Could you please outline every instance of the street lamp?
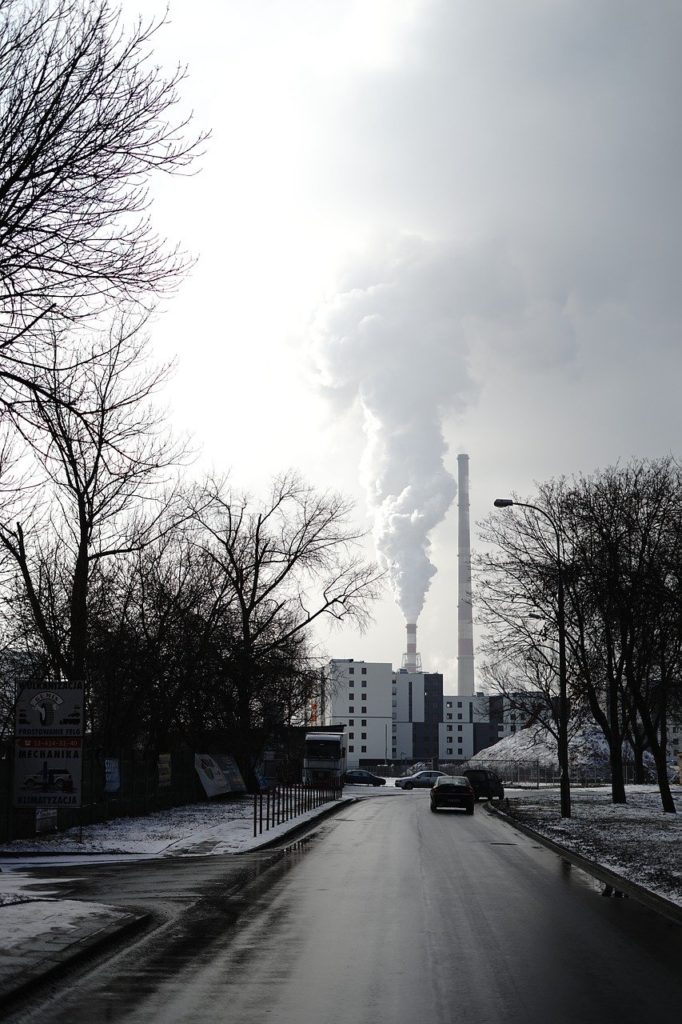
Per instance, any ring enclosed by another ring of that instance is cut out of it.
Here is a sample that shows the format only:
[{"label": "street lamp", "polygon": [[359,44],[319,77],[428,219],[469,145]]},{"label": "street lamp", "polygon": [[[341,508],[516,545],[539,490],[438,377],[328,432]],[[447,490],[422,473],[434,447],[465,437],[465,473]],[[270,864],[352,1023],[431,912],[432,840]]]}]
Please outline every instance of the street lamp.
[{"label": "street lamp", "polygon": [[562,818],[571,817],[571,803],[568,748],[568,713],[565,618],[563,571],[561,556],[560,534],[555,521],[544,509],[534,505],[509,499],[497,498],[494,502],[494,507],[501,508],[517,506],[531,509],[543,516],[550,522],[556,538],[556,556],[558,575],[558,594],[557,621],[559,645],[559,692],[558,755],[560,770],[560,801]]}]

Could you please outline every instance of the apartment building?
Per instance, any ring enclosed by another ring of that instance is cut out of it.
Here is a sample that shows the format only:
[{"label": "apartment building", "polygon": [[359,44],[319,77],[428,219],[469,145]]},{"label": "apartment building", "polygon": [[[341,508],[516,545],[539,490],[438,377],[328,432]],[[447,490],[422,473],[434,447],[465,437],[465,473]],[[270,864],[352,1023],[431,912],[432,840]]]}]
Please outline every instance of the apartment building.
[{"label": "apartment building", "polygon": [[404,669],[394,670],[389,663],[371,663],[349,659],[333,659],[326,669],[327,688],[324,723],[346,725],[349,768],[370,762],[395,761],[463,760],[496,740],[498,735],[489,728],[488,699],[485,695],[453,696],[443,695],[443,676],[439,673],[411,672]]}]

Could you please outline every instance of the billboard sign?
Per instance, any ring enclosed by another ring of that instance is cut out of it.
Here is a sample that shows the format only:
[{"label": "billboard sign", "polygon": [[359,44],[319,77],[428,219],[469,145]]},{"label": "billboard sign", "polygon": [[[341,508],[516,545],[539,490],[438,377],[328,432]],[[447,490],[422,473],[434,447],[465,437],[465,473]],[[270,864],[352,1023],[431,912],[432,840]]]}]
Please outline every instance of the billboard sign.
[{"label": "billboard sign", "polygon": [[229,793],[245,793],[246,789],[242,776],[235,760],[232,756],[220,754],[195,754],[195,768],[205,792],[208,797],[220,796]]},{"label": "billboard sign", "polygon": [[212,756],[208,754],[195,754],[195,768],[205,792],[209,798],[226,794],[229,790],[228,782],[222,770]]},{"label": "billboard sign", "polygon": [[158,754],[158,784],[159,788],[170,787],[172,779],[172,761],[171,754]]},{"label": "billboard sign", "polygon": [[226,780],[228,791],[234,793],[246,793],[246,787],[240,771],[233,756],[214,754],[213,759],[221,769]]},{"label": "billboard sign", "polygon": [[104,791],[109,794],[118,793],[121,787],[120,766],[120,759],[116,758],[105,758],[104,764],[105,776],[105,780]]},{"label": "billboard sign", "polygon": [[17,703],[15,737],[83,737],[83,688],[81,683],[67,684],[61,683],[57,686],[45,686],[38,688],[26,688],[21,691]]},{"label": "billboard sign", "polygon": [[22,738],[15,740],[14,802],[17,807],[50,808],[69,807],[76,808],[81,806],[81,788],[82,738],[58,737],[54,738],[42,737]]}]

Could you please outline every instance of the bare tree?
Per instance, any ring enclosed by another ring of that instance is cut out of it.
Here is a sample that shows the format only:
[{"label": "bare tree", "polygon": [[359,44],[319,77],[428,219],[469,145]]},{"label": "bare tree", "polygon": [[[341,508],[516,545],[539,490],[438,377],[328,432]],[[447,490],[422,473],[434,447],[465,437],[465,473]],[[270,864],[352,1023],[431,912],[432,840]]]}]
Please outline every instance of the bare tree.
[{"label": "bare tree", "polygon": [[26,386],[39,391],[46,384],[36,378],[35,367],[45,367],[43,347],[50,342],[48,326],[62,333],[65,321],[71,323],[121,301],[145,301],[175,284],[188,261],[155,234],[149,219],[149,179],[157,172],[173,173],[190,169],[203,137],[185,138],[189,118],[173,114],[185,70],[179,67],[167,78],[148,56],[163,18],[146,25],[140,21],[126,31],[119,8],[106,0],[0,0],[0,286],[0,401],[11,405]]},{"label": "bare tree", "polygon": [[[645,743],[654,758],[663,808],[673,813],[675,808],[667,778],[666,751],[668,713],[679,699],[681,671],[680,584],[679,570],[682,532],[682,476],[671,459],[637,461],[573,480],[551,481],[541,486],[535,503],[548,510],[560,529],[566,600],[566,635],[571,671],[569,680],[574,696],[586,702],[609,747],[613,801],[624,803],[623,744],[627,734]],[[552,622],[556,620],[546,543],[532,509],[522,515],[489,519],[484,525],[484,538],[499,545],[499,552],[487,555],[482,570],[483,604],[500,626],[509,652],[519,651],[524,643],[523,630],[513,616],[534,609]]]},{"label": "bare tree", "polygon": [[[140,549],[157,535],[167,503],[159,490],[161,472],[178,461],[180,451],[167,434],[162,416],[151,406],[151,397],[165,379],[169,368],[152,369],[144,362],[144,340],[137,324],[131,326],[122,318],[100,346],[98,358],[89,358],[65,372],[57,368],[43,372],[44,392],[34,394],[30,415],[16,422],[40,471],[37,491],[22,496],[21,510],[0,520],[0,544],[17,566],[35,627],[54,670],[69,679],[82,680],[86,675],[88,636],[88,599],[93,567],[103,559]],[[54,347],[55,355],[60,347],[56,338]]]},{"label": "bare tree", "polygon": [[[229,605],[230,624],[224,672],[234,697],[234,728],[241,749],[234,751],[248,775],[253,767],[252,731],[267,708],[272,707],[280,684],[300,670],[300,646],[315,622],[327,617],[339,622],[349,620],[364,628],[369,619],[369,605],[378,595],[383,574],[374,563],[365,561],[357,548],[362,535],[350,522],[351,504],[337,494],[318,493],[292,472],[275,479],[267,503],[253,503],[248,497],[231,495],[220,481],[209,481],[195,505],[195,517],[204,534],[203,546],[220,571],[221,585]],[[283,705],[292,699],[284,695]]]}]

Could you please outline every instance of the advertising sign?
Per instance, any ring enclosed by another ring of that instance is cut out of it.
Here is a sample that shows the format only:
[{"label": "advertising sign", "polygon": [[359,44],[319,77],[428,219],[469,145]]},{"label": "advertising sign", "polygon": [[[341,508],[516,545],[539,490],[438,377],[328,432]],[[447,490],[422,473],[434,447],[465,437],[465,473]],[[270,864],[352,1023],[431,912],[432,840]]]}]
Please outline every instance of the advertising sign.
[{"label": "advertising sign", "polygon": [[105,780],[104,791],[111,794],[118,793],[121,787],[120,774],[120,760],[117,758],[105,758],[104,762],[105,774]]},{"label": "advertising sign", "polygon": [[223,771],[211,755],[205,754],[195,754],[195,767],[205,792],[209,798],[225,794],[229,792],[228,783]]},{"label": "advertising sign", "polygon": [[158,787],[169,787],[171,784],[171,754],[158,754]]},{"label": "advertising sign", "polygon": [[82,742],[80,738],[56,737],[16,738],[15,745],[14,797],[16,807],[79,807],[81,803],[81,784]]},{"label": "advertising sign", "polygon": [[17,700],[15,730],[14,802],[17,807],[49,808],[70,807],[81,807],[82,754],[83,732],[83,684],[74,682],[22,689]]},{"label": "advertising sign", "polygon": [[235,793],[246,793],[246,787],[234,757],[230,755],[222,755],[214,754],[213,758],[221,769],[226,780],[229,791]]},{"label": "advertising sign", "polygon": [[83,733],[83,684],[60,684],[58,686],[46,686],[39,688],[27,688],[22,690],[17,701],[15,737],[81,737]]}]

